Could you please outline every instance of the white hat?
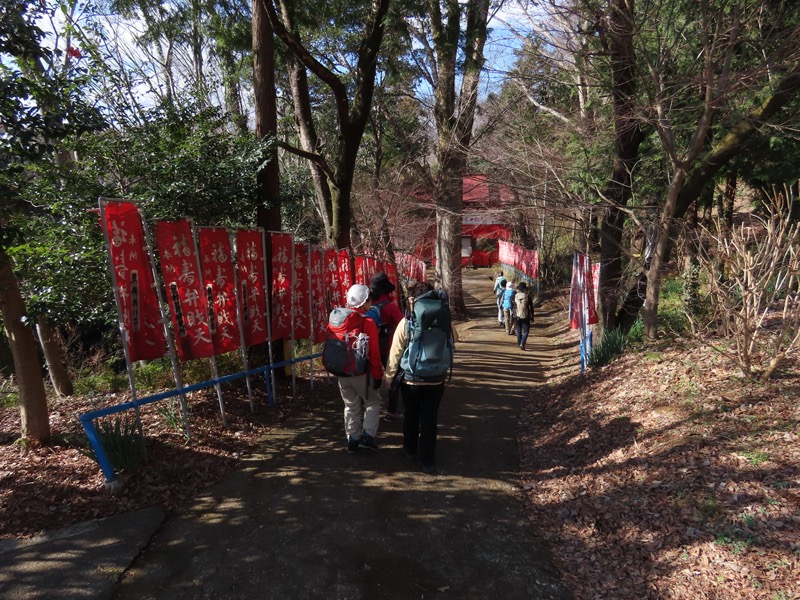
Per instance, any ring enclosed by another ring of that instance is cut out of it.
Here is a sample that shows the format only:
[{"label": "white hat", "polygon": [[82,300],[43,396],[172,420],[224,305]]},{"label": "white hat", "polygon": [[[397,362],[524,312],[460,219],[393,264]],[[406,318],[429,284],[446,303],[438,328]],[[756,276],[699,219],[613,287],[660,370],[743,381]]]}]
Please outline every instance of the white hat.
[{"label": "white hat", "polygon": [[346,296],[347,305],[353,308],[358,308],[365,304],[369,297],[369,289],[366,285],[360,284],[355,284],[348,289]]},{"label": "white hat", "polygon": [[506,289],[513,289],[513,283],[509,281],[506,285]]}]

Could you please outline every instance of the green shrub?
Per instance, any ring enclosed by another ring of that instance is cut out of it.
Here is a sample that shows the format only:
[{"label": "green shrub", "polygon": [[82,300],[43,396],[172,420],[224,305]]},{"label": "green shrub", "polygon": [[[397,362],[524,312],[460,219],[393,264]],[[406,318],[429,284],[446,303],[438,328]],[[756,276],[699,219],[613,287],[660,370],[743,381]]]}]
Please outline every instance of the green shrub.
[{"label": "green shrub", "polygon": [[588,362],[589,366],[594,368],[602,366],[607,364],[623,353],[628,341],[627,337],[618,329],[608,331],[604,331],[600,342],[593,346]]},{"label": "green shrub", "polygon": [[0,408],[8,408],[17,406],[19,403],[19,396],[17,387],[12,376],[8,378],[0,378]]},{"label": "green shrub", "polygon": [[641,343],[644,338],[644,324],[643,320],[640,315],[631,327],[626,336],[629,343]]},{"label": "green shrub", "polygon": [[113,393],[122,391],[129,388],[129,382],[126,373],[116,373],[109,362],[98,371],[93,372],[85,370],[77,375],[74,382],[74,389],[76,394],[82,396],[87,395]]},{"label": "green shrub", "polygon": [[181,410],[180,401],[174,397],[173,397],[157,402],[156,406],[158,412],[164,420],[168,427],[177,431],[183,431],[184,427],[183,416]]},{"label": "green shrub", "polygon": [[[143,439],[140,433],[135,419],[118,415],[111,419],[97,420],[96,425],[98,435],[113,468],[118,472],[130,472],[135,470],[144,458],[144,452]],[[84,446],[79,451],[98,463],[97,455],[90,446]]]}]

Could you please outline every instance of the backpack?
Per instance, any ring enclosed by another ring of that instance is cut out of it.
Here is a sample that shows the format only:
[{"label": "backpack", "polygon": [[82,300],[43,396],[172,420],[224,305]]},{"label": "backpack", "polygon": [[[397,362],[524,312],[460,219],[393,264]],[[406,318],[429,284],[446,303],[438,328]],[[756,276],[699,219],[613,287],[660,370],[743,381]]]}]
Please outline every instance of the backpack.
[{"label": "backpack", "polygon": [[500,278],[500,279],[497,284],[498,287],[496,291],[498,298],[501,297],[505,290],[507,282],[505,278]]},{"label": "backpack", "polygon": [[529,303],[527,294],[523,292],[517,292],[514,298],[516,306],[516,312],[517,318],[525,320],[530,318]]},{"label": "backpack", "polygon": [[383,361],[388,357],[392,340],[392,333],[390,325],[382,322],[381,313],[382,308],[390,301],[386,300],[377,304],[373,304],[365,314],[374,320],[378,330],[378,341],[380,354]]},{"label": "backpack", "polygon": [[453,360],[453,346],[451,334],[451,316],[449,305],[434,292],[430,292],[416,299],[412,314],[407,318],[408,330],[408,341],[399,365],[404,372],[406,381],[417,382],[443,382],[452,366]]},{"label": "backpack", "polygon": [[[347,308],[336,308],[330,313],[326,339],[323,346],[322,357],[323,365],[327,371],[334,375],[342,377],[349,377],[363,374],[367,372],[368,364],[368,336],[362,331],[363,325],[363,317],[354,310]],[[348,330],[342,330],[347,320]],[[349,317],[354,314],[357,318]]]}]

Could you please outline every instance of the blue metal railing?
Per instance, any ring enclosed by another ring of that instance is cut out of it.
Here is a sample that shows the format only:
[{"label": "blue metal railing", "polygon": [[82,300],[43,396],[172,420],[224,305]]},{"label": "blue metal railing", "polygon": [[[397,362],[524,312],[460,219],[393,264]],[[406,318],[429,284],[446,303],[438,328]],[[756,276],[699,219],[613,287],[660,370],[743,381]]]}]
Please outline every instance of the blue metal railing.
[{"label": "blue metal railing", "polygon": [[[319,357],[323,354],[318,353],[279,362],[228,375],[145,397],[113,406],[84,413],[79,417],[98,463],[105,477],[107,483],[111,482],[116,478],[116,473],[103,446],[100,436],[94,423],[95,419],[133,409],[165,399],[214,386],[214,385],[228,382],[254,375],[264,374],[273,369],[281,368]],[[274,390],[270,390],[270,377],[265,377],[267,384],[267,397],[269,406],[274,406]]]}]

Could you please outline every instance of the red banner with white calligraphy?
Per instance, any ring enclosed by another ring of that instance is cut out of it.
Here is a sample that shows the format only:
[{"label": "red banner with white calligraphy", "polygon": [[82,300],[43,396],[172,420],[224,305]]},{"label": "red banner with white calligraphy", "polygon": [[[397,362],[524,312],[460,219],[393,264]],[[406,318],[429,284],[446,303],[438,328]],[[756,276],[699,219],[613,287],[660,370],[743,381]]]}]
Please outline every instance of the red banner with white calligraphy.
[{"label": "red banner with white calligraphy", "polygon": [[271,232],[272,258],[272,279],[271,283],[272,313],[272,337],[273,341],[291,336],[292,270],[293,266],[292,255],[294,243],[291,234]]},{"label": "red banner with white calligraphy", "polygon": [[310,287],[312,302],[312,309],[311,320],[313,332],[313,343],[320,343],[324,341],[326,336],[328,317],[328,312],[326,298],[326,290],[325,267],[324,253],[321,249],[314,248],[311,252]]},{"label": "red banner with white calligraphy", "polygon": [[324,251],[324,261],[327,307],[328,311],[332,310],[333,308],[343,306],[343,297],[341,293],[341,286],[339,278],[338,257],[336,250],[332,248],[329,248]]},{"label": "red banner with white calligraphy", "polygon": [[344,306],[346,302],[346,293],[353,283],[350,264],[350,254],[347,249],[343,249],[337,251],[338,271],[342,304],[339,306]]},{"label": "red banner with white calligraphy", "polygon": [[309,285],[309,264],[308,245],[299,243],[294,245],[294,268],[292,292],[292,309],[294,314],[292,339],[305,339],[311,337]]},{"label": "red banner with white calligraphy", "polygon": [[105,201],[100,203],[101,223],[106,234],[107,248],[112,266],[113,280],[121,324],[124,334],[128,358],[132,362],[160,358],[166,354],[166,337],[150,259],[146,249],[144,229],[138,207],[133,202]]},{"label": "red banner with white calligraphy", "polygon": [[367,273],[368,269],[367,257],[360,255],[355,257],[354,262],[355,273],[353,279],[353,284],[363,284],[368,285],[368,277]]},{"label": "red banner with white calligraphy", "polygon": [[197,230],[201,261],[201,268],[209,316],[210,329],[215,353],[222,354],[238,349],[241,341],[236,295],[236,282],[230,234],[226,228],[218,227],[198,227]]},{"label": "red banner with white calligraphy", "polygon": [[265,274],[265,257],[263,239],[263,234],[261,230],[245,230],[241,229],[236,231],[236,264],[238,295],[240,308],[242,335],[245,345],[249,347],[265,343],[268,337],[266,309]]},{"label": "red banner with white calligraphy", "polygon": [[190,221],[186,219],[174,221],[155,221],[155,237],[158,248],[158,254],[170,309],[178,356],[183,361],[214,356],[214,349],[209,326],[205,292],[199,270],[199,259]]}]

